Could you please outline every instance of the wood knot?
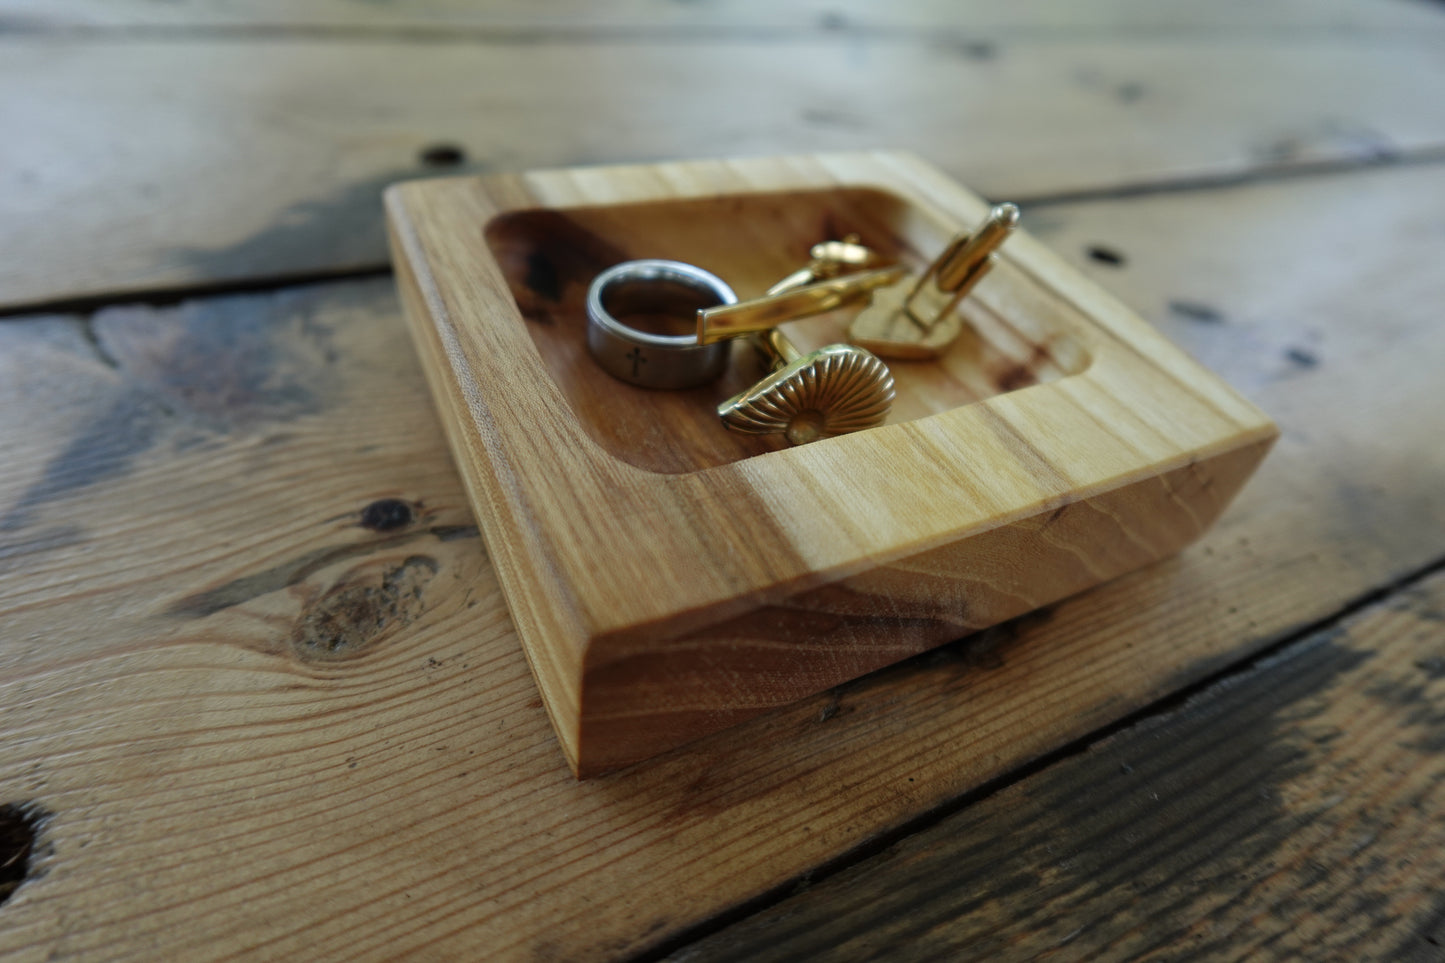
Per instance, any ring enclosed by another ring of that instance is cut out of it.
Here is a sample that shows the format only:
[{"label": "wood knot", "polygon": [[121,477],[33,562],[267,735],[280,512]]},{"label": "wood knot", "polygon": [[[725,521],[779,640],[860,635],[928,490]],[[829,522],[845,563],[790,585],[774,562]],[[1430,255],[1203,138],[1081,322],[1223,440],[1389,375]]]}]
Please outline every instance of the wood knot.
[{"label": "wood knot", "polygon": [[44,824],[51,814],[33,802],[0,804],[0,904],[6,902],[23,882],[35,875],[34,869],[35,857],[39,851],[37,842]]},{"label": "wood knot", "polygon": [[384,571],[379,578],[350,578],[333,587],[305,609],[297,621],[291,642],[298,655],[309,661],[329,661],[350,658],[369,646],[388,628],[409,624],[421,613],[423,589],[439,570],[438,562],[429,556],[415,555]]},{"label": "wood knot", "polygon": [[438,143],[423,148],[418,155],[418,159],[423,166],[434,168],[445,168],[461,166],[467,159],[466,151],[461,146],[451,143]]},{"label": "wood knot", "polygon": [[410,525],[414,518],[414,511],[410,504],[400,499],[392,498],[383,498],[372,502],[363,509],[361,516],[361,526],[376,531],[393,531]]}]

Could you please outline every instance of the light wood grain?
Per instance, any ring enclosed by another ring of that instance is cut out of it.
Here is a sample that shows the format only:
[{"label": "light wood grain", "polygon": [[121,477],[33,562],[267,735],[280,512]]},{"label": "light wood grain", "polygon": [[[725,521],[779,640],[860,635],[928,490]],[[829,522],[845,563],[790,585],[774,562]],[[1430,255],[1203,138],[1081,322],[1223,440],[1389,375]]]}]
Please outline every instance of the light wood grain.
[{"label": "light wood grain", "polygon": [[936,36],[871,39],[841,32],[689,42],[623,36],[610,41],[521,38],[432,43],[387,39],[332,42],[305,36],[69,38],[0,33],[0,232],[0,305],[9,307],[81,297],[382,267],[386,259],[379,194],[390,181],[436,172],[419,159],[433,145],[455,145],[475,170],[509,170],[603,162],[887,147],[914,150],[989,197],[1018,196],[1294,169],[1320,161],[1368,163],[1445,145],[1444,68],[1424,34],[1370,44],[1350,33],[1305,34],[1274,44],[1257,35],[1117,38],[1103,30],[978,44]]},{"label": "light wood grain", "polygon": [[746,921],[672,957],[679,963],[725,960],[754,961],[904,959],[982,960],[1060,958],[1101,960],[1276,959],[1387,961],[1439,959],[1445,938],[1445,675],[1445,575],[1438,574],[1343,623],[1306,638],[1253,669],[1191,698],[1183,707],[1131,728]]},{"label": "light wood grain", "polygon": [[[1051,343],[1071,343],[1082,359],[1066,377],[1046,384],[1031,376],[1000,382],[982,398],[960,397],[951,371],[977,365],[985,328],[939,363],[894,364],[898,392],[926,417],[891,416],[883,427],[782,451],[744,439],[718,464],[716,405],[740,386],[726,383],[655,399],[617,390],[585,354],[584,298],[595,273],[629,258],[670,256],[713,270],[750,298],[798,267],[813,243],[856,232],[889,259],[925,264],[949,237],[980,222],[988,206],[912,155],[879,153],[572,170],[404,185],[387,192],[399,286],[436,402],[560,741],[579,776],[612,770],[1168,556],[1202,533],[1234,496],[1276,436],[1268,419],[1022,232],[1015,234],[973,300],[1006,327],[1044,332],[1023,354],[1047,358]],[[671,475],[656,472],[656,447],[681,460]]]},{"label": "light wood grain", "polygon": [[[1054,239],[1109,243],[1129,258],[1125,268],[1091,267],[1176,338],[1185,336],[1280,418],[1286,433],[1261,472],[1213,532],[1185,555],[1055,607],[1049,617],[939,652],[618,775],[578,785],[565,770],[478,540],[386,280],[99,313],[92,325],[57,317],[0,325],[0,492],[0,728],[0,802],[34,802],[52,814],[42,842],[53,850],[0,911],[0,947],[15,959],[206,959],[233,955],[533,959],[615,958],[658,943],[1226,664],[1443,555],[1445,464],[1436,421],[1400,413],[1437,411],[1445,341],[1436,310],[1445,171],[1417,169],[1219,192],[1051,208]],[[383,497],[417,503],[417,522],[386,533],[357,527],[365,506]],[[1187,299],[1220,309],[1217,323],[1167,311],[1166,301]],[[1295,344],[1316,352],[1312,368],[1284,356]]]}]

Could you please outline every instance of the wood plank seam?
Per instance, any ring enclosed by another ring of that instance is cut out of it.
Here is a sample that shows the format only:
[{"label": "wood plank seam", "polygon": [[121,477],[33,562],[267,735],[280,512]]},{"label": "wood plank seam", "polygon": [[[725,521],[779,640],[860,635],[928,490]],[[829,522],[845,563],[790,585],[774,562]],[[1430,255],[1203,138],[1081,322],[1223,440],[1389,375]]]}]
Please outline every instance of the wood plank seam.
[{"label": "wood plank seam", "polygon": [[1445,163],[1445,145],[1395,151],[1387,150],[1365,156],[1279,163],[1264,163],[1239,171],[1201,174],[1197,176],[1173,176],[1154,181],[1142,181],[1135,184],[1060,192],[1021,193],[1010,199],[1031,209],[1041,209],[1049,205],[1099,201],[1111,201],[1185,192],[1230,190],[1235,188],[1319,177],[1337,176],[1365,170],[1423,166]]},{"label": "wood plank seam", "polygon": [[[1445,165],[1445,146],[1411,149],[1356,158],[1257,165],[1243,171],[1170,178],[1091,190],[1014,194],[1010,199],[1028,207],[1029,213],[1044,211],[1054,205],[1111,201],[1205,191],[1228,191],[1236,188],[1344,175],[1372,170]],[[0,321],[50,314],[84,314],[120,305],[170,307],[183,301],[247,293],[265,293],[349,280],[365,280],[393,275],[390,260],[373,264],[330,270],[317,270],[285,275],[267,274],[238,279],[232,278],[128,291],[103,292],[79,297],[0,305]],[[378,201],[377,219],[383,215]]]},{"label": "wood plank seam", "polygon": [[[879,856],[906,839],[933,828],[950,817],[1068,759],[1085,754],[1101,742],[1152,719],[1175,713],[1191,699],[1232,679],[1245,676],[1271,660],[1354,617],[1383,604],[1445,570],[1445,556],[1356,597],[1328,615],[1290,631],[1251,654],[1117,720],[1018,767],[928,811],[898,825],[744,903],[734,907],[667,940],[627,958],[627,963],[658,963],[696,943],[750,917],[783,903],[793,894]],[[1032,615],[1025,616],[961,640],[952,645],[969,646],[984,643],[989,635],[1009,633],[1016,624],[1028,622]],[[835,688],[842,691],[866,681],[867,677]]]},{"label": "wood plank seam", "polygon": [[[123,306],[162,308],[174,306],[185,301],[224,297],[239,294],[265,294],[348,281],[362,281],[391,276],[393,272],[389,262],[353,268],[302,272],[294,275],[264,275],[247,278],[188,283],[171,287],[163,286],[141,291],[109,292],[28,304],[0,305],[0,320],[22,320],[41,315],[66,314],[90,315],[107,308]],[[381,209],[378,201],[378,218]]]},{"label": "wood plank seam", "polygon": [[126,24],[48,23],[18,20],[0,26],[0,37],[114,43],[168,41],[301,42],[360,43],[388,42],[486,46],[552,42],[595,45],[633,43],[714,45],[754,42],[796,43],[801,42],[935,45],[941,41],[970,42],[969,54],[983,61],[993,55],[992,46],[999,43],[1043,43],[1084,40],[1122,42],[1198,41],[1207,43],[1234,40],[1312,43],[1363,42],[1409,45],[1433,42],[1434,33],[1402,26],[1368,28],[1327,24],[1281,25],[1274,28],[1188,25],[1137,24],[1084,27],[1077,25],[1006,25],[921,27],[853,22],[824,15],[812,24],[752,24],[698,23],[559,26],[555,23],[519,25],[290,23],[138,23]]}]

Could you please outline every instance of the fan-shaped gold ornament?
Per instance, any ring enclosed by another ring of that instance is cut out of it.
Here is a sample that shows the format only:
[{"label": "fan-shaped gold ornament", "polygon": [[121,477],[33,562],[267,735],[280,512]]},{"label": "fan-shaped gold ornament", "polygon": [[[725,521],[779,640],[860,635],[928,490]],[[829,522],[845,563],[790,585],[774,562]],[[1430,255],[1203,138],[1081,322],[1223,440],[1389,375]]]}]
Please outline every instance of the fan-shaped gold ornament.
[{"label": "fan-shaped gold ornament", "polygon": [[797,445],[882,424],[895,396],[894,382],[888,367],[870,352],[852,345],[830,344],[792,361],[718,407],[719,414],[727,428],[746,434],[784,433],[791,444]]}]

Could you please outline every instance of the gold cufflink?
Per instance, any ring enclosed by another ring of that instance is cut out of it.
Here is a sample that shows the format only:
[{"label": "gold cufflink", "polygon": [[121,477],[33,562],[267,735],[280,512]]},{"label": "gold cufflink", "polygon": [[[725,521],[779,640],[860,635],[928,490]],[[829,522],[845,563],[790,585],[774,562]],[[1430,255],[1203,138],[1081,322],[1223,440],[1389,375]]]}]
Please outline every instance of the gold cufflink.
[{"label": "gold cufflink", "polygon": [[883,423],[895,395],[893,378],[885,364],[865,349],[846,344],[831,344],[804,355],[777,329],[751,338],[775,369],[752,387],[718,406],[718,414],[728,429],[747,434],[783,434],[791,444],[800,445],[823,437],[856,431]]},{"label": "gold cufflink", "polygon": [[995,249],[1009,236],[1019,220],[1019,208],[1008,203],[995,206],[985,221],[973,234],[958,234],[921,277],[912,283],[906,278],[872,291],[872,302],[858,313],[849,328],[849,340],[884,357],[900,359],[928,359],[938,357],[961,333],[964,319],[953,309],[992,268]]},{"label": "gold cufflink", "polygon": [[791,444],[797,445],[882,424],[896,395],[892,376],[885,364],[866,350],[849,344],[831,344],[804,355],[776,327],[782,323],[836,309],[904,276],[900,267],[863,271],[878,259],[852,235],[844,240],[823,242],[812,247],[810,264],[773,285],[762,299],[698,311],[698,341],[702,343],[747,334],[773,370],[755,385],[718,406],[718,414],[727,428],[745,434],[783,434]]}]

